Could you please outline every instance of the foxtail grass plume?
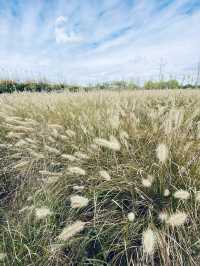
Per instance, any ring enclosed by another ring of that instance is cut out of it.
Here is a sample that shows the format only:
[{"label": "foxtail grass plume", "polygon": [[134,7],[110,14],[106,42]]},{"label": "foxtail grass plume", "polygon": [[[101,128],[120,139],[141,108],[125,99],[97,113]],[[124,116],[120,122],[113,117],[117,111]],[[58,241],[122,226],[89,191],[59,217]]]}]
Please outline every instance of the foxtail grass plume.
[{"label": "foxtail grass plume", "polygon": [[165,189],[164,192],[164,196],[167,197],[171,194],[170,193],[169,189]]},{"label": "foxtail grass plume", "polygon": [[144,231],[142,236],[143,248],[144,253],[148,255],[153,255],[155,248],[155,242],[156,238],[155,234],[152,229],[149,228],[145,231]]},{"label": "foxtail grass plume", "polygon": [[62,141],[66,141],[68,139],[66,135],[59,135],[59,137]]},{"label": "foxtail grass plume", "polygon": [[54,253],[54,254],[58,252],[62,249],[63,245],[64,244],[60,244],[54,243],[55,244],[51,244],[49,247],[49,251],[50,253]]},{"label": "foxtail grass plume", "polygon": [[129,136],[127,132],[125,131],[120,131],[120,138],[123,139],[129,139]]},{"label": "foxtail grass plume", "polygon": [[26,167],[28,165],[29,165],[30,162],[28,161],[24,161],[20,162],[14,165],[13,168],[17,170],[18,169],[20,169]]},{"label": "foxtail grass plume", "polygon": [[62,173],[58,172],[52,172],[44,170],[42,170],[38,172],[42,175],[49,176],[62,176]]},{"label": "foxtail grass plume", "polygon": [[64,132],[68,135],[66,136],[73,137],[77,134],[72,130],[69,129]]},{"label": "foxtail grass plume", "polygon": [[173,227],[179,226],[183,225],[186,221],[188,217],[188,215],[184,212],[177,212],[175,213],[170,215],[166,222],[168,224]]},{"label": "foxtail grass plume", "polygon": [[96,151],[100,148],[99,147],[97,144],[92,143],[91,145],[90,143],[90,149]]},{"label": "foxtail grass plume", "polygon": [[112,180],[111,179],[111,177],[107,171],[103,170],[101,171],[99,171],[100,176],[105,180],[108,181]]},{"label": "foxtail grass plume", "polygon": [[48,152],[52,154],[56,154],[56,155],[60,154],[60,151],[58,149],[51,147],[47,145],[45,145],[45,150]]},{"label": "foxtail grass plume", "polygon": [[17,124],[21,122],[22,118],[18,116],[6,116],[6,115],[5,113],[6,118],[5,116],[5,121],[9,123],[12,123]]},{"label": "foxtail grass plume", "polygon": [[71,204],[71,208],[82,208],[87,206],[89,202],[89,200],[85,197],[77,195],[74,195],[70,197]]},{"label": "foxtail grass plume", "polygon": [[166,222],[168,218],[168,214],[164,212],[161,212],[158,217],[161,222]]},{"label": "foxtail grass plume", "polygon": [[[20,152],[16,153],[15,153],[11,155],[10,154],[10,158],[15,159],[20,159],[22,157],[22,153]],[[1,148],[1,147],[0,146],[0,148]]]},{"label": "foxtail grass plume", "polygon": [[81,175],[85,176],[83,175],[86,175],[86,171],[83,169],[79,167],[69,167],[68,170],[71,174]]},{"label": "foxtail grass plume", "polygon": [[2,261],[6,258],[7,254],[5,253],[0,253],[0,261]]},{"label": "foxtail grass plume", "polygon": [[51,128],[51,134],[56,140],[58,138],[59,134],[57,130],[58,129],[53,128],[52,130]]},{"label": "foxtail grass plume", "polygon": [[11,127],[13,131],[19,132],[30,133],[34,131],[33,128],[22,126],[13,126]]},{"label": "foxtail grass plume", "polygon": [[37,160],[44,159],[44,155],[40,153],[35,152],[33,149],[29,148],[25,149],[29,152],[30,156]]},{"label": "foxtail grass plume", "polygon": [[174,198],[181,199],[181,200],[185,200],[189,199],[190,195],[190,193],[188,191],[184,190],[179,190],[174,193]]},{"label": "foxtail grass plume", "polygon": [[154,180],[154,177],[150,175],[149,174],[147,178],[143,178],[142,181],[142,185],[145,187],[151,187],[152,184]]},{"label": "foxtail grass plume", "polygon": [[46,179],[44,179],[44,181],[45,183],[51,185],[49,184],[54,184],[55,183],[59,180],[59,176],[50,176]]},{"label": "foxtail grass plume", "polygon": [[85,225],[85,223],[81,221],[77,220],[79,221],[77,221],[72,224],[65,227],[58,237],[59,240],[66,241],[68,240],[75,235],[79,233],[84,229]]},{"label": "foxtail grass plume", "polygon": [[46,217],[51,215],[53,214],[50,210],[50,209],[46,207],[42,207],[40,208],[36,208],[35,211],[36,219],[39,220],[46,218]]},{"label": "foxtail grass plume", "polygon": [[74,187],[73,185],[73,190],[80,192],[84,190],[84,188],[86,187],[82,186],[75,185]]},{"label": "foxtail grass plume", "polygon": [[109,141],[105,139],[101,138],[95,138],[94,142],[101,147],[104,147],[110,149],[114,151],[119,151],[121,147],[121,146],[117,139],[115,138],[114,140],[112,136],[112,141]]},{"label": "foxtail grass plume", "polygon": [[78,151],[74,153],[74,156],[80,159],[89,159],[89,156],[86,154],[79,151]]},{"label": "foxtail grass plume", "polygon": [[118,129],[120,124],[120,121],[119,114],[115,114],[111,116],[109,120],[110,120],[110,124],[113,129]]},{"label": "foxtail grass plume", "polygon": [[20,140],[14,145],[17,147],[22,147],[28,144],[27,143],[27,142],[21,139],[22,140]]},{"label": "foxtail grass plume", "polygon": [[49,124],[48,127],[52,129],[61,130],[61,131],[64,130],[63,126],[62,126],[58,124]]},{"label": "foxtail grass plume", "polygon": [[51,136],[48,136],[48,138],[49,142],[54,143],[57,141]]},{"label": "foxtail grass plume", "polygon": [[120,131],[120,139],[121,143],[123,143],[128,149],[128,141],[126,141],[130,138],[129,137],[128,133],[124,131]]},{"label": "foxtail grass plume", "polygon": [[18,133],[10,131],[6,136],[6,138],[10,138],[13,139],[11,138],[15,139],[13,138],[20,139],[24,136],[24,133]]},{"label": "foxtail grass plume", "polygon": [[74,156],[69,154],[62,154],[61,157],[62,158],[73,162],[74,161],[78,159]]},{"label": "foxtail grass plume", "polygon": [[198,202],[200,202],[200,191],[197,191],[195,194],[195,200]]},{"label": "foxtail grass plume", "polygon": [[34,207],[33,205],[29,206],[26,206],[19,210],[19,212],[20,214],[25,212],[29,212],[33,211]]},{"label": "foxtail grass plume", "polygon": [[167,160],[169,155],[169,151],[167,145],[163,143],[162,143],[158,145],[156,150],[156,154],[158,159],[160,163],[165,163]]},{"label": "foxtail grass plume", "polygon": [[135,214],[133,212],[129,212],[127,216],[129,221],[132,222],[135,220]]},{"label": "foxtail grass plume", "polygon": [[0,146],[0,148],[6,149],[7,148],[7,144],[5,144],[1,143]]},{"label": "foxtail grass plume", "polygon": [[31,144],[36,144],[37,142],[33,139],[29,138],[25,138],[25,142],[26,141]]}]

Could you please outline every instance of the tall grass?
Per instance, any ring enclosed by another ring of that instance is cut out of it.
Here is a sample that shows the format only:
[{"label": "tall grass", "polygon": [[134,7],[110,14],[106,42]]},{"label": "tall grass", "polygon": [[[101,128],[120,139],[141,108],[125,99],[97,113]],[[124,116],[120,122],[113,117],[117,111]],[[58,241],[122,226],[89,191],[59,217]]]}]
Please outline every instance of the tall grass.
[{"label": "tall grass", "polygon": [[200,151],[200,94],[196,91],[167,91],[105,92],[48,94],[25,93],[0,96],[0,221],[0,258],[2,265],[177,265],[200,265]]}]

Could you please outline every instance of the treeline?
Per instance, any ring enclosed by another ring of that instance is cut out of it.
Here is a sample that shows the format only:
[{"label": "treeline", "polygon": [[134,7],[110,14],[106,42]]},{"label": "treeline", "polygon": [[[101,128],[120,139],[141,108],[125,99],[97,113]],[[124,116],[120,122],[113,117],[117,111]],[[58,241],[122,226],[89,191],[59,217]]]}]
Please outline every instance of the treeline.
[{"label": "treeline", "polygon": [[36,82],[34,81],[20,82],[9,80],[0,80],[0,93],[24,92],[51,92],[55,91],[59,92],[66,91],[73,92],[77,92],[83,90],[83,91],[100,90],[131,90],[144,89],[148,90],[165,89],[188,89],[186,88],[195,89],[200,89],[200,85],[195,85],[189,84],[181,85],[177,80],[159,81],[147,81],[141,86],[131,81],[116,81],[99,83],[94,85],[83,86],[77,85],[71,85],[63,83],[53,84],[55,83],[49,83],[44,81]]},{"label": "treeline", "polygon": [[0,83],[0,93],[4,93],[21,92],[29,91],[30,92],[40,92],[45,91],[49,92],[54,91],[60,91],[64,90],[66,85],[64,84],[52,84],[44,81],[38,82],[33,81],[35,82],[30,81],[26,82],[18,82],[10,80],[1,80]]}]

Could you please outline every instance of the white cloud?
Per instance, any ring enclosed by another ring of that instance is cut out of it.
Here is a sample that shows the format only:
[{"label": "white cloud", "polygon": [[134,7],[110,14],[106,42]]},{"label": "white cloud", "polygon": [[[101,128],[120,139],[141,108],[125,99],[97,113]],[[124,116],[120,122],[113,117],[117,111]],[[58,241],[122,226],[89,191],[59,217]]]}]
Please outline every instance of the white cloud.
[{"label": "white cloud", "polygon": [[75,33],[72,29],[68,29],[68,23],[67,25],[68,20],[67,18],[63,16],[59,16],[56,20],[55,25],[55,37],[56,41],[58,44],[67,43],[76,43],[81,41],[83,39]]},{"label": "white cloud", "polygon": [[65,23],[67,21],[66,17],[62,16],[60,16],[56,19],[55,24],[56,26],[60,26],[61,25],[62,27],[63,23]]}]

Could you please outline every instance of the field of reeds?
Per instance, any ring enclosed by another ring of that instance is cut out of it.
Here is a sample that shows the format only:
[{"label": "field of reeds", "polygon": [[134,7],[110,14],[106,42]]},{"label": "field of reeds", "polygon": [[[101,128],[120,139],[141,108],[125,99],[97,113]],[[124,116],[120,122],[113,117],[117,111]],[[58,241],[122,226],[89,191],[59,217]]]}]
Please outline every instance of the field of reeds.
[{"label": "field of reeds", "polygon": [[57,266],[80,266],[85,265],[96,266],[173,265],[200,265],[200,92],[193,90],[177,91],[170,90],[162,91],[151,91],[98,92],[58,93],[25,93],[1,94],[0,99],[0,265],[11,266]]}]

